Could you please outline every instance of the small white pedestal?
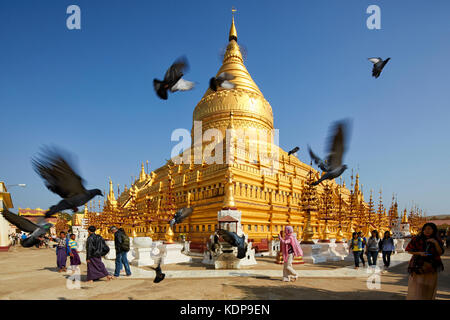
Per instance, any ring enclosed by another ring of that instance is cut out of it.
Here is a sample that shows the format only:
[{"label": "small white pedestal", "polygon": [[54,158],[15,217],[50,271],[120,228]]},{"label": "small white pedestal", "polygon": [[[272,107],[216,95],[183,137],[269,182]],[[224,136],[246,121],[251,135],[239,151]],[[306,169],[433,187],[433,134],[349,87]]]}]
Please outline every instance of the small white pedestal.
[{"label": "small white pedestal", "polygon": [[321,251],[321,255],[325,257],[327,261],[340,261],[344,259],[344,256],[343,256],[336,251],[337,245],[335,242],[335,239],[331,239],[329,243],[318,243],[322,246]]},{"label": "small white pedestal", "polygon": [[397,253],[401,253],[405,252],[404,248],[404,244],[405,240],[403,239],[394,239],[395,251]]},{"label": "small white pedestal", "polygon": [[77,251],[81,252],[85,252],[86,250],[86,241],[84,240],[78,240],[77,242],[78,246]]},{"label": "small white pedestal", "polygon": [[325,257],[319,253],[321,253],[321,248],[322,248],[320,244],[306,244],[300,243],[303,253],[303,261],[307,263],[311,263],[315,264],[316,263],[326,262],[326,257]]},{"label": "small white pedestal", "polygon": [[269,256],[271,256],[275,257],[280,250],[280,241],[278,240],[271,240],[269,243]]},{"label": "small white pedestal", "polygon": [[343,261],[348,254],[348,245],[346,242],[342,242],[340,243],[335,243],[336,246],[331,250],[334,252],[342,258]]},{"label": "small white pedestal", "polygon": [[115,245],[114,241],[106,241],[106,243],[110,249],[110,250],[107,255],[104,256],[105,259],[110,260],[115,260],[116,256]]},{"label": "small white pedestal", "polygon": [[172,244],[163,244],[166,253],[164,259],[164,264],[170,264],[181,263],[192,262],[192,258],[182,253],[183,245],[179,243],[176,243]]},{"label": "small white pedestal", "polygon": [[133,256],[134,258],[131,264],[135,266],[149,266],[154,264],[154,262],[151,256],[152,246],[152,239],[148,237],[135,237],[133,241]]}]

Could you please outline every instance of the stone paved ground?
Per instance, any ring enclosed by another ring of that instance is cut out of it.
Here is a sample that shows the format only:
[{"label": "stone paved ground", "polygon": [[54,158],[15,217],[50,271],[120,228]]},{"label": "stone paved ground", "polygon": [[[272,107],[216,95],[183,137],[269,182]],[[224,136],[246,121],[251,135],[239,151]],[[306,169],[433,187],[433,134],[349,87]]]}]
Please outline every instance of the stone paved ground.
[{"label": "stone paved ground", "polygon": [[[294,283],[282,283],[280,276],[256,277],[188,278],[168,278],[158,284],[154,284],[151,279],[132,279],[126,278],[109,281],[102,280],[89,284],[85,282],[86,265],[81,266],[81,289],[68,289],[66,285],[66,275],[56,272],[55,264],[56,260],[55,252],[50,249],[28,249],[16,247],[5,253],[0,253],[0,299],[102,299],[245,299],[405,299],[407,289],[406,262],[391,268],[388,272],[381,275],[381,288],[377,290],[367,289],[367,278],[363,276],[339,278],[314,278],[302,277]],[[443,258],[446,270],[440,274],[438,289],[438,299],[450,300],[450,255],[448,251]],[[335,270],[351,263],[341,262],[316,265],[299,265],[295,267],[301,274],[303,269],[305,275],[309,270],[317,272]],[[270,270],[270,274],[275,274],[278,269],[281,276],[282,267],[271,262],[271,258],[261,258],[261,264],[253,268],[245,268],[252,270]],[[194,270],[201,271],[201,267],[197,262],[190,265],[167,266],[167,273]]]}]

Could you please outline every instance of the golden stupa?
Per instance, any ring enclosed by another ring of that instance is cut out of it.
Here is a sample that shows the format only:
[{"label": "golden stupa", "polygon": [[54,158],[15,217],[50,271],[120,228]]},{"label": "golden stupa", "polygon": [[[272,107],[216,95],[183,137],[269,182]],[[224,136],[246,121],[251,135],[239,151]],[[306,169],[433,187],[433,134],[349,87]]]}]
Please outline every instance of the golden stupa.
[{"label": "golden stupa", "polygon": [[[267,169],[273,168],[274,159],[266,163],[257,155],[251,154],[247,148],[252,146],[258,149],[264,146],[259,139],[244,138],[244,144],[232,144],[237,138],[233,136],[224,145],[224,158],[231,143],[234,147],[231,153],[232,162],[207,164],[203,158],[194,163],[195,149],[204,147],[205,143],[196,144],[195,139],[189,151],[191,163],[178,164],[172,159],[161,167],[149,173],[145,171],[143,162],[138,178],[116,198],[110,181],[110,190],[104,205],[102,225],[113,224],[124,227],[129,235],[145,236],[149,234],[156,240],[171,240],[173,231],[175,241],[184,236],[191,242],[191,250],[204,250],[206,241],[216,231],[218,211],[227,208],[236,209],[242,212],[241,222],[243,230],[256,247],[260,250],[287,225],[293,226],[298,238],[313,239],[349,237],[349,233],[354,230],[361,230],[368,221],[367,205],[359,188],[359,175],[352,191],[334,181],[326,181],[331,198],[337,203],[341,198],[340,223],[332,218],[334,213],[324,218],[321,213],[321,198],[324,188],[324,183],[307,191],[316,198],[314,205],[302,197],[308,179],[319,179],[319,172],[270,142],[266,143],[270,154],[277,154],[277,170],[268,174]],[[195,108],[193,114],[192,136],[194,136],[194,122],[201,121],[202,134],[209,129],[219,129],[226,140],[226,129],[251,129],[271,131],[274,127],[272,108],[246,69],[237,40],[237,33],[233,16],[229,37],[229,42],[222,64],[217,73],[227,72],[234,75],[235,88],[227,90],[220,88],[215,92],[208,89]],[[169,229],[168,222],[178,208],[195,205],[194,213],[184,222]],[[372,218],[379,228],[387,228],[387,220],[380,215]],[[302,234],[307,228],[307,234]]]}]

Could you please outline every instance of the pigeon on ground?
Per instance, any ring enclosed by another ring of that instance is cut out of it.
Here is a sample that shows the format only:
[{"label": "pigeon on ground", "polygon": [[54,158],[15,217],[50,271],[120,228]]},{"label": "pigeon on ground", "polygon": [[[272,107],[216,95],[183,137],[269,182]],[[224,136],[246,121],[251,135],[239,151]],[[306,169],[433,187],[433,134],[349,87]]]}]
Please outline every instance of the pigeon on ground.
[{"label": "pigeon on ground", "polygon": [[391,58],[387,58],[387,59],[383,61],[380,57],[376,57],[378,58],[369,58],[368,60],[372,62],[374,65],[373,64],[372,75],[373,77],[378,78],[380,75],[384,67]]},{"label": "pigeon on ground", "polygon": [[288,156],[291,156],[289,155],[294,154],[299,151],[300,148],[298,146],[294,148],[288,152]]},{"label": "pigeon on ground", "polygon": [[230,244],[230,245],[238,248],[238,251],[237,258],[241,259],[245,257],[247,249],[247,245],[245,242],[245,237],[243,234],[240,238],[235,232],[231,232],[226,230],[219,229],[221,230],[218,230],[218,235],[221,236],[224,241]]},{"label": "pigeon on ground", "polygon": [[229,81],[234,79],[235,77],[231,74],[226,72],[222,72],[221,74],[216,77],[212,77],[210,80],[209,86],[211,90],[216,91],[217,91],[219,87],[221,87],[225,89],[233,89],[235,86],[235,84]]},{"label": "pigeon on ground", "polygon": [[151,268],[156,271],[156,275],[153,282],[156,283],[158,283],[165,279],[165,275],[162,271],[161,266],[162,261],[161,257],[158,261],[157,266],[156,268],[152,267]]},{"label": "pigeon on ground", "polygon": [[317,185],[325,180],[330,180],[334,179],[338,177],[347,169],[347,165],[342,164],[343,156],[346,150],[346,145],[348,142],[348,133],[350,124],[349,121],[339,121],[332,126],[330,130],[331,135],[329,136],[328,151],[327,159],[324,161],[316,155],[313,152],[309,146],[308,147],[310,155],[312,159],[325,174],[317,181],[314,182],[310,185]]},{"label": "pigeon on ground", "polygon": [[191,90],[194,86],[194,82],[187,81],[182,78],[185,72],[187,72],[188,67],[188,63],[186,57],[181,57],[171,65],[169,69],[167,70],[163,80],[162,81],[155,78],[153,81],[154,89],[159,98],[166,100],[168,99],[168,94],[167,90],[170,90],[171,92]]},{"label": "pigeon on ground", "polygon": [[58,204],[51,206],[49,210],[45,213],[45,219],[63,210],[71,209],[77,213],[78,207],[85,204],[97,195],[103,196],[101,190],[97,189],[86,190],[83,184],[84,180],[75,172],[69,161],[69,154],[63,152],[55,148],[47,148],[44,149],[39,158],[32,159],[32,165],[34,169],[43,179],[47,188],[54,193],[59,195],[62,199]]},{"label": "pigeon on ground", "polygon": [[192,214],[193,210],[193,208],[191,207],[184,207],[186,208],[182,208],[177,211],[174,216],[170,221],[170,226],[172,229],[174,225],[182,222],[183,221]]},{"label": "pigeon on ground", "polygon": [[35,246],[37,244],[39,244],[45,234],[49,231],[53,224],[49,223],[41,223],[37,224],[23,217],[13,213],[6,209],[3,209],[2,214],[5,219],[10,223],[14,225],[22,231],[31,234],[26,238],[20,240],[22,246],[27,248]]}]

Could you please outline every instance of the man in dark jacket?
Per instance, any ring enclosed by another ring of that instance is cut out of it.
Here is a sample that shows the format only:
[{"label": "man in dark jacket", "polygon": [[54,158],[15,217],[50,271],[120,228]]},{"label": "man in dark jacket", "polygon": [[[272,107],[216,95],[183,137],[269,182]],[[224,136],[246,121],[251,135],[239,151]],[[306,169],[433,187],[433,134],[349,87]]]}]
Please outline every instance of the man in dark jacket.
[{"label": "man in dark jacket", "polygon": [[118,229],[117,227],[113,226],[109,229],[114,235],[115,248],[116,252],[115,267],[115,271],[114,276],[119,277],[122,269],[122,265],[124,266],[127,276],[131,276],[131,272],[129,264],[127,257],[127,254],[129,250],[129,239],[125,232],[122,228]]}]

